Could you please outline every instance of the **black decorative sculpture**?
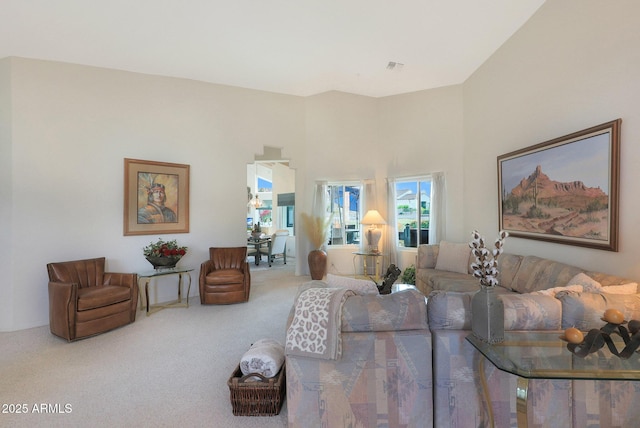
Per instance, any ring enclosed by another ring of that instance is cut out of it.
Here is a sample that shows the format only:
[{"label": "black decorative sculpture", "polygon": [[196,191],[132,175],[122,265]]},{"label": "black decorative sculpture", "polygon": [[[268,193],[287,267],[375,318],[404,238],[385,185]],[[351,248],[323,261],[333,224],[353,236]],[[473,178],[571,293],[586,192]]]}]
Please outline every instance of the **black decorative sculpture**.
[{"label": "black decorative sculpture", "polygon": [[[605,316],[606,325],[599,329],[591,329],[580,343],[567,343],[567,349],[574,354],[580,357],[585,357],[590,354],[598,351],[606,345],[613,354],[623,359],[627,359],[636,352],[640,346],[640,320],[632,320],[627,323],[628,328],[623,325],[626,321],[614,322],[608,321]],[[619,335],[623,340],[625,344],[624,348],[619,352],[611,336],[615,334]]]},{"label": "black decorative sculpture", "polygon": [[391,288],[394,283],[401,274],[401,270],[394,264],[391,264],[388,268],[383,278],[382,284],[378,286],[379,293],[382,295],[389,294],[391,293]]}]

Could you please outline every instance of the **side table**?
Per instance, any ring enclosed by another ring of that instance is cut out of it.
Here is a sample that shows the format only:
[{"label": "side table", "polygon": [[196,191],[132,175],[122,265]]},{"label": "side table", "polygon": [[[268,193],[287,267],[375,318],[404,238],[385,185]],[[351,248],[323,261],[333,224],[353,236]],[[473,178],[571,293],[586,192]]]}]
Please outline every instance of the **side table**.
[{"label": "side table", "polygon": [[[194,268],[188,267],[175,267],[175,268],[152,270],[138,273],[138,285],[141,298],[142,296],[142,288],[140,285],[144,283],[144,294],[146,305],[146,315],[148,316],[162,309],[172,307],[181,307],[188,308],[189,304],[189,296],[191,284],[192,281],[190,272],[194,270]],[[178,275],[178,300],[167,303],[150,305],[149,296],[149,286],[151,279],[169,275]],[[182,297],[183,275],[188,278],[188,285],[185,304],[182,301]],[[140,309],[143,309],[142,297],[140,300]]]},{"label": "side table", "polygon": [[354,256],[354,268],[355,266],[355,258],[359,256],[363,258],[363,274],[368,276],[367,258],[370,257],[374,258],[375,266],[374,280],[377,284],[380,279],[380,267],[381,261],[385,255],[379,252],[378,253],[372,252],[362,252],[358,251],[352,253]]},{"label": "side table", "polygon": [[636,358],[622,359],[612,354],[605,348],[584,358],[572,354],[566,347],[566,343],[559,338],[562,332],[516,331],[506,331],[503,343],[490,344],[479,339],[472,334],[465,338],[483,355],[478,362],[482,388],[489,407],[490,426],[494,426],[489,393],[484,376],[483,362],[485,357],[498,369],[518,376],[516,390],[517,427],[527,427],[528,388],[530,379],[609,380],[640,381],[640,360]]}]

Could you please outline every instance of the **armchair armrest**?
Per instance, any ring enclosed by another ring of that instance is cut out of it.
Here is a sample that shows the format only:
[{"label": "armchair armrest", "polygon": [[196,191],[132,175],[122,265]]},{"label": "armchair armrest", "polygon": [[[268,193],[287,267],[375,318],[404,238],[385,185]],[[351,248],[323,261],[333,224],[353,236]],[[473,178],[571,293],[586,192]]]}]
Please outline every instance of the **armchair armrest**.
[{"label": "armchair armrest", "polygon": [[439,244],[423,244],[418,247],[418,253],[416,269],[431,269],[435,268],[438,255],[439,251]]},{"label": "armchair armrest", "polygon": [[51,332],[55,334],[70,340],[71,336],[71,330],[75,324],[75,318],[77,302],[77,297],[78,283],[64,283],[51,281],[48,283],[49,301],[49,308],[50,328]]},{"label": "armchair armrest", "polygon": [[137,287],[137,273],[119,273],[105,272],[103,285],[114,285],[125,286],[133,289]]},{"label": "armchair armrest", "polygon": [[248,275],[250,274],[250,270],[249,263],[245,261],[241,266],[241,271],[244,273]]},{"label": "armchair armrest", "polygon": [[201,263],[200,275],[205,276],[214,270],[215,268],[214,264],[212,260],[207,260]]}]

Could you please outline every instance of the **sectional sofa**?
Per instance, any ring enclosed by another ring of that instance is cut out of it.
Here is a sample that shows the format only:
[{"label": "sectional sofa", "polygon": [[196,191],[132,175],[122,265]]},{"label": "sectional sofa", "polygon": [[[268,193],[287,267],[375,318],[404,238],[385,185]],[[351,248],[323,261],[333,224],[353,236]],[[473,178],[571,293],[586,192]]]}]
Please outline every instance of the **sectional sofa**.
[{"label": "sectional sofa", "polygon": [[[351,426],[430,427],[488,427],[492,416],[496,427],[516,426],[516,376],[495,369],[490,362],[479,366],[481,356],[465,338],[471,333],[471,297],[480,284],[468,271],[470,253],[467,244],[443,243],[419,246],[416,268],[416,286],[420,291],[410,290],[383,296],[356,287],[356,294],[345,299],[340,318],[342,353],[336,360],[286,354],[288,420],[291,427]],[[583,330],[601,327],[604,310],[610,307],[620,309],[627,319],[640,319],[640,298],[636,284],[625,278],[594,272],[539,257],[504,254],[499,258],[500,282],[498,289],[505,308],[505,329],[520,331],[548,330],[559,331],[573,325]],[[532,380],[529,385],[529,406],[527,417],[530,427],[624,427],[640,419],[640,382]],[[350,285],[313,281],[302,287],[348,287]],[[491,403],[491,410],[481,387],[480,366],[484,371]]]},{"label": "sectional sofa", "polygon": [[[424,295],[415,290],[411,290],[380,296],[374,283],[368,282],[371,287],[369,293],[358,285],[358,294],[346,299],[342,308],[339,327],[341,336],[341,353],[337,359],[292,355],[288,341],[286,347],[286,377],[288,420],[289,427],[303,428],[322,427],[432,427],[432,387],[431,336],[427,323]],[[323,288],[349,285],[312,281],[301,287],[300,293],[309,288],[318,287]],[[287,324],[291,326],[296,306],[295,304]]]},{"label": "sectional sofa", "polygon": [[[471,427],[488,426],[490,418],[487,400],[482,392],[479,369],[480,354],[465,338],[470,334],[472,319],[470,307],[471,297],[478,287],[478,280],[465,271],[467,265],[465,244],[443,243],[419,247],[416,270],[416,286],[429,296],[427,306],[428,322],[432,337],[434,427]],[[607,307],[622,310],[626,319],[640,319],[640,296],[637,292],[637,283],[625,278],[589,271],[573,266],[534,256],[524,256],[505,253],[499,257],[500,279],[499,293],[505,308],[505,330],[522,331],[548,330],[559,331],[574,326],[584,331],[603,326],[602,316]],[[529,386],[529,408],[527,415],[528,427],[632,427],[640,418],[640,382],[545,380],[531,380]],[[484,368],[491,400],[495,427],[517,426],[515,394],[517,378],[486,363]],[[438,263],[443,247],[449,261]],[[603,355],[618,358],[603,350]],[[454,270],[437,269],[436,266]]]}]

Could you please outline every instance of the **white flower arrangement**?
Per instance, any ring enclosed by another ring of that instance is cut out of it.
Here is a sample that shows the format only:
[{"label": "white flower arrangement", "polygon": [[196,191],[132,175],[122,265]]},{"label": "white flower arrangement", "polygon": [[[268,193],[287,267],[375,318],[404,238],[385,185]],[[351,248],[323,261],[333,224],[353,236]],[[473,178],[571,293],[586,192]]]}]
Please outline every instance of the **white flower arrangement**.
[{"label": "white flower arrangement", "polygon": [[472,253],[475,257],[475,262],[470,264],[473,271],[473,276],[479,278],[481,286],[492,287],[498,285],[498,257],[503,251],[504,240],[508,237],[508,232],[500,230],[499,235],[494,244],[495,248],[491,251],[485,247],[484,239],[476,229],[472,233],[473,240],[469,244]]}]

